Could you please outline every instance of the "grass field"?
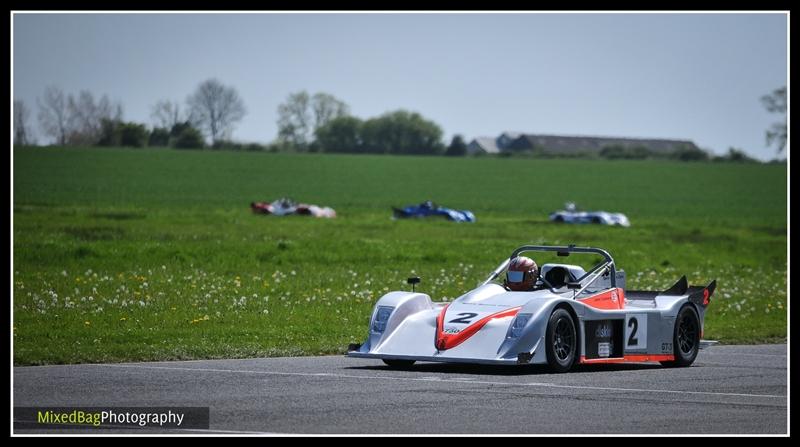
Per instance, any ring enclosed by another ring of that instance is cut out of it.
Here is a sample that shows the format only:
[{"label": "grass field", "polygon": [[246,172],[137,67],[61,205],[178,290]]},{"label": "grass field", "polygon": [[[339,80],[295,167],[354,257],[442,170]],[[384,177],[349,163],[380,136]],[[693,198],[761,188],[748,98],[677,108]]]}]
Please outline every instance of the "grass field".
[{"label": "grass field", "polygon": [[[590,245],[607,248],[627,275],[629,288],[664,289],[685,273],[693,285],[718,279],[718,288],[706,319],[706,338],[732,343],[783,341],[787,333],[787,166],[765,165],[655,162],[268,154],[203,151],[39,148],[14,150],[13,258],[14,364],[33,364],[343,353],[348,343],[364,341],[372,304],[388,290],[408,289],[404,279],[413,274],[423,278],[419,288],[435,300],[452,299],[471,288],[516,247],[525,243]],[[570,200],[589,208],[625,212],[633,223],[630,229],[552,224],[546,215]],[[392,221],[390,207],[416,203],[429,198],[451,207],[472,209],[479,220],[472,225],[440,221]],[[249,202],[286,196],[337,209],[337,220],[252,215]]]}]

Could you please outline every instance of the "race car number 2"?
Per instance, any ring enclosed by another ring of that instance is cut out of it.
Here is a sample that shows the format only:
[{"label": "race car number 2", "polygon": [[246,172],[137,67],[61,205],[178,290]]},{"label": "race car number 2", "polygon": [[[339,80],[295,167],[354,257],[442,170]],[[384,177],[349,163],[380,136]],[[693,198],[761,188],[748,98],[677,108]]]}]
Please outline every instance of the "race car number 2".
[{"label": "race car number 2", "polygon": [[626,349],[645,349],[647,346],[647,314],[629,314],[626,316],[625,331],[625,343]]},{"label": "race car number 2", "polygon": [[457,323],[468,324],[471,322],[470,320],[478,315],[477,313],[465,312],[464,313],[460,313],[456,315],[460,318],[457,318],[449,321],[449,323]]}]

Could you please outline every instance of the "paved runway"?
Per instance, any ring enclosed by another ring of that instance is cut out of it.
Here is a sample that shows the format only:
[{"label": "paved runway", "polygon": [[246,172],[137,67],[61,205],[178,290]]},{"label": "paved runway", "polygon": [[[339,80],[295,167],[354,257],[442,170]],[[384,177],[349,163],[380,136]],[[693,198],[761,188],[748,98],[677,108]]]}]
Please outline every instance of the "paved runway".
[{"label": "paved runway", "polygon": [[[669,369],[656,364],[582,366],[567,374],[549,374],[544,368],[454,365],[422,363],[405,370],[391,370],[380,361],[346,358],[341,356],[112,364],[64,365],[14,368],[14,406],[136,407],[151,406],[210,407],[209,430],[169,430],[175,433],[378,434],[463,434],[474,433],[497,434],[668,434],[787,433],[787,345],[715,346],[702,350],[693,367]],[[152,433],[152,429],[62,429],[62,433]],[[35,424],[21,423],[15,415],[14,433],[55,432],[35,429]]]}]

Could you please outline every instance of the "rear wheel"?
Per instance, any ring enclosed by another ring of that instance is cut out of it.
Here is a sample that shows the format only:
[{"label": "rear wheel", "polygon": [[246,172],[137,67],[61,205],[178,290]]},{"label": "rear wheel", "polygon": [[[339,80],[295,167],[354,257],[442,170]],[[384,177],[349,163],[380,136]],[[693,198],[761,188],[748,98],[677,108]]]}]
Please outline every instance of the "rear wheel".
[{"label": "rear wheel", "polygon": [[552,313],[548,323],[546,334],[546,352],[548,364],[553,371],[559,373],[568,371],[572,366],[575,361],[577,353],[577,333],[575,323],[570,313],[563,308],[559,308]]},{"label": "rear wheel", "polygon": [[663,365],[669,367],[683,367],[691,365],[695,360],[699,350],[700,332],[700,325],[699,318],[695,309],[691,304],[685,304],[678,313],[674,329],[673,341],[674,361],[659,362]]},{"label": "rear wheel", "polygon": [[415,363],[415,360],[411,360],[389,359],[382,359],[385,364],[391,367],[396,368],[407,368],[411,366]]}]

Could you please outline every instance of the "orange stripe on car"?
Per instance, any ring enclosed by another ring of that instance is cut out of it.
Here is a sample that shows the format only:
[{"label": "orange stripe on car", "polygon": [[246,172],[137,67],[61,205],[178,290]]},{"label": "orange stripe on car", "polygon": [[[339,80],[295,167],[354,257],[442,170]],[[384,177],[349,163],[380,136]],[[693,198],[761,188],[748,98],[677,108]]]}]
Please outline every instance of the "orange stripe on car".
[{"label": "orange stripe on car", "polygon": [[621,358],[598,358],[588,359],[584,356],[580,356],[580,363],[590,364],[593,363],[616,363],[639,362],[674,361],[674,355],[666,354],[633,354],[631,355],[627,355]]},{"label": "orange stripe on car", "polygon": [[614,289],[600,293],[596,295],[585,298],[579,298],[578,301],[591,307],[599,309],[611,309],[615,310],[624,308],[624,291],[620,288],[614,288]]},{"label": "orange stripe on car", "polygon": [[493,319],[515,316],[521,308],[520,306],[491,314],[478,320],[459,332],[454,334],[447,334],[443,332],[444,320],[448,304],[442,310],[437,318],[437,336],[435,345],[438,350],[445,350],[454,348],[468,339],[476,333],[485,325]]}]

